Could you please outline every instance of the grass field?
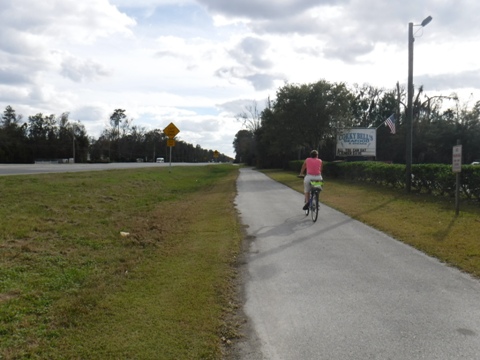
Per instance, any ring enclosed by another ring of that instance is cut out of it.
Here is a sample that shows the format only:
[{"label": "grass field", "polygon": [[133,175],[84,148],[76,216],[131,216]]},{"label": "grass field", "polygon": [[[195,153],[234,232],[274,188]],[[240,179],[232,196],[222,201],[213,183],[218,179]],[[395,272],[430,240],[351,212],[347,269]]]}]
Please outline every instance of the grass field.
[{"label": "grass field", "polygon": [[205,167],[176,168],[170,173],[163,169],[128,170],[84,173],[1,177],[0,182],[0,252],[0,359],[217,359],[221,357],[223,341],[230,338],[235,330],[225,320],[235,309],[233,281],[235,274],[235,260],[240,250],[241,234],[233,204],[238,167],[217,165]]}]

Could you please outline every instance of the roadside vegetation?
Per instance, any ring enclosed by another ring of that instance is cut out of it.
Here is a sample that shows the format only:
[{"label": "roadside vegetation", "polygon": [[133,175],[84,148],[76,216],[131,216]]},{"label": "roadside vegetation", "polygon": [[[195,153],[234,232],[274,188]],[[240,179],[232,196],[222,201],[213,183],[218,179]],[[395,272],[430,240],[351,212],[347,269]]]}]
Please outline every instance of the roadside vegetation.
[{"label": "roadside vegetation", "polygon": [[[109,118],[108,124],[97,139],[89,136],[84,125],[80,121],[69,119],[69,112],[63,112],[60,116],[38,113],[34,115],[17,114],[14,108],[7,106],[0,118],[0,163],[32,163],[36,161],[54,161],[82,163],[93,162],[133,162],[154,161],[158,157],[167,157],[168,151],[167,143],[168,137],[161,129],[148,130],[140,126],[133,125],[134,120],[128,117],[125,109],[115,109]],[[204,149],[199,145],[195,146],[182,140],[176,140],[176,151],[171,154],[173,162],[205,162],[213,160],[215,156],[215,151]],[[229,157],[223,154],[217,154],[217,160],[223,162],[230,161]],[[165,123],[163,127],[169,125]]]},{"label": "roadside vegetation", "polygon": [[[423,85],[416,89],[412,105],[413,115],[412,129],[407,124],[407,91],[397,83],[396,87],[391,89],[376,88],[367,84],[350,86],[345,83],[332,83],[325,80],[315,82],[303,84],[286,84],[279,88],[274,96],[258,108],[255,101],[236,117],[244,124],[245,128],[237,132],[233,143],[236,155],[236,161],[261,168],[277,168],[286,169],[289,161],[306,159],[311,150],[318,150],[323,161],[348,160],[374,160],[397,164],[405,164],[410,160],[412,164],[452,164],[452,147],[460,142],[462,146],[462,158],[464,165],[480,161],[480,101],[473,104],[463,103],[453,94],[446,96],[432,96],[424,92]],[[345,142],[340,135],[350,129],[376,129],[375,134],[367,142],[357,139],[346,148],[341,143]],[[407,135],[412,133],[411,159],[406,158]],[[393,114],[395,126],[386,126],[386,122]],[[375,156],[370,154],[375,145]],[[364,148],[354,145],[364,143]]]},{"label": "roadside vegetation", "polygon": [[220,359],[225,344],[235,335],[235,328],[228,320],[235,311],[235,261],[240,250],[241,233],[233,203],[238,168],[229,164],[197,167],[174,167],[170,173],[167,168],[1,177],[0,182],[0,311],[0,359]]},{"label": "roadside vegetation", "polygon": [[[198,167],[174,167],[171,173],[166,168],[1,177],[0,230],[0,359],[228,359],[229,343],[239,336],[242,320],[239,308],[236,266],[241,252],[242,232],[234,206],[235,186],[238,168],[229,164]],[[326,179],[320,201],[474,276],[480,277],[480,209],[462,201],[460,216],[455,216],[453,200],[421,194],[407,194],[401,190],[351,182]],[[303,185],[296,173],[277,170],[264,170],[268,176],[300,192]]]},{"label": "roadside vegetation", "polygon": [[[410,245],[450,265],[458,268],[480,278],[480,209],[477,203],[465,201],[461,203],[459,216],[455,215],[454,199],[434,196],[426,194],[407,194],[404,190],[363,183],[330,179],[326,178],[324,189],[320,196],[321,202],[381,231],[385,232],[398,240]],[[295,176],[299,172],[288,172],[280,170],[265,170],[266,175],[300,192],[303,192],[303,182]]]}]

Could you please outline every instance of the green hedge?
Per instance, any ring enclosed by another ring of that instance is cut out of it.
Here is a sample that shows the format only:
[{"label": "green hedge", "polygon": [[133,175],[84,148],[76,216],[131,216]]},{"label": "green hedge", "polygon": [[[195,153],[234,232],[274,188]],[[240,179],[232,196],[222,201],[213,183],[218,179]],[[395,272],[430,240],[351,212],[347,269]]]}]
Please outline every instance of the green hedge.
[{"label": "green hedge", "polygon": [[[361,161],[357,162],[324,162],[323,169],[323,174],[327,181],[329,177],[353,181],[368,182],[380,185],[396,188],[405,188],[405,165],[397,164],[388,164],[379,162],[367,161]],[[416,164],[412,166],[412,181],[411,188],[413,192],[426,193],[438,196],[455,196],[456,174],[452,172],[452,166],[439,164]],[[465,198],[480,201],[480,166],[470,165],[463,165],[461,173],[461,196]],[[289,169],[295,172],[299,172],[304,161],[289,161]]]}]

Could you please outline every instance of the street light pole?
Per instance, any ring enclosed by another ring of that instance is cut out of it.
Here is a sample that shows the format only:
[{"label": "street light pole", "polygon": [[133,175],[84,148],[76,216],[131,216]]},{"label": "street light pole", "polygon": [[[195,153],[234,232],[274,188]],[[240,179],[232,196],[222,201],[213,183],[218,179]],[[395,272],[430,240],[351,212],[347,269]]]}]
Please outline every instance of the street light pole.
[{"label": "street light pole", "polygon": [[[413,84],[413,60],[414,40],[413,27],[414,25],[411,21],[408,25],[408,72],[407,95],[406,131],[406,191],[407,193],[411,192],[412,176],[412,154],[413,132],[413,95],[414,91]],[[424,27],[432,20],[431,16],[426,17],[420,25],[415,25]]]},{"label": "street light pole", "polygon": [[407,112],[406,123],[407,127],[406,132],[406,190],[408,194],[411,190],[411,172],[412,161],[413,125],[413,105],[412,107],[413,99],[413,51],[414,49],[413,24],[411,21],[408,25],[408,77],[407,92],[408,96],[407,103]]}]

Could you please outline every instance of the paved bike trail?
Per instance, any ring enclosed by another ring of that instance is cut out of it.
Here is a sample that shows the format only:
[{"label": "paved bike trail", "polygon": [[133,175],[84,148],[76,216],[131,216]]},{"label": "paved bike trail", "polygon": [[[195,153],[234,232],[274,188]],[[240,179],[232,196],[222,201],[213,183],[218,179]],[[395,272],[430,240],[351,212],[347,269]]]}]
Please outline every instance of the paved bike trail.
[{"label": "paved bike trail", "polygon": [[[238,192],[236,204],[250,242],[245,258],[245,298],[244,311],[248,318],[247,324],[251,331],[237,346],[239,359],[249,360],[270,359],[294,360],[321,359],[480,359],[480,282],[388,236],[323,205],[316,224],[301,211],[303,195],[252,169],[241,169],[237,182]],[[324,189],[328,192],[328,181]]]}]

